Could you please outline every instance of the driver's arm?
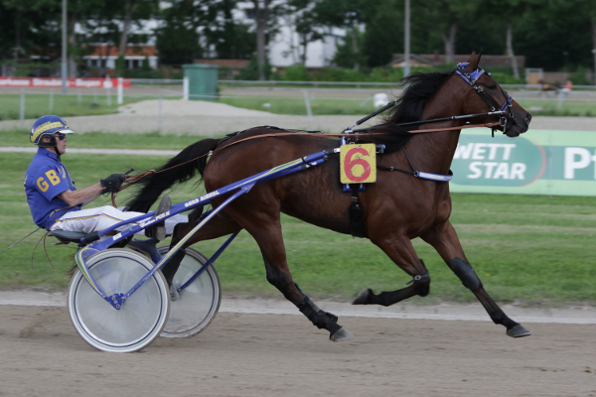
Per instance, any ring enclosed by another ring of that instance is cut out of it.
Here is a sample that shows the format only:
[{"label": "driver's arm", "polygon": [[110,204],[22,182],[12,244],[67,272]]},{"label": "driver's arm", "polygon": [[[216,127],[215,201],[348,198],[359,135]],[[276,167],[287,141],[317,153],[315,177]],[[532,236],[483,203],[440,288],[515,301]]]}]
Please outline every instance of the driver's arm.
[{"label": "driver's arm", "polygon": [[91,202],[97,198],[101,195],[104,188],[99,181],[91,186],[78,190],[67,190],[59,194],[57,197],[64,201],[71,206],[79,205],[80,204],[85,205]]}]

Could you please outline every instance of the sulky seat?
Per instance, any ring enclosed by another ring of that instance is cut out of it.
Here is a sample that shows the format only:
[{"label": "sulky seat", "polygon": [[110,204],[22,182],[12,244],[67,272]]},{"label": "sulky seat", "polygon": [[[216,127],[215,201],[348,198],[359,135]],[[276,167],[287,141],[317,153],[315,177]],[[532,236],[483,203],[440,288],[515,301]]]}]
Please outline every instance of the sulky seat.
[{"label": "sulky seat", "polygon": [[52,236],[57,238],[61,242],[65,244],[72,242],[80,244],[87,244],[99,239],[98,232],[85,233],[70,231],[61,230],[57,230],[53,230],[48,233],[48,236]]}]

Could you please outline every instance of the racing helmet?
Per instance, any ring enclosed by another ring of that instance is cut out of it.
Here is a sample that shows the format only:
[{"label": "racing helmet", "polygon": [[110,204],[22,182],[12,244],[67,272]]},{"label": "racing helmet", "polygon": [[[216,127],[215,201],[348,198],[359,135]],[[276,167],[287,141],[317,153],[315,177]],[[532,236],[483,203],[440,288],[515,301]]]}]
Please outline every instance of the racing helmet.
[{"label": "racing helmet", "polygon": [[[58,132],[62,134],[70,134],[74,133],[63,119],[54,115],[47,115],[39,118],[35,121],[31,129],[30,138],[31,143],[44,148],[51,148],[56,146],[56,138],[54,134]],[[50,137],[50,142],[43,142],[43,137]]]}]

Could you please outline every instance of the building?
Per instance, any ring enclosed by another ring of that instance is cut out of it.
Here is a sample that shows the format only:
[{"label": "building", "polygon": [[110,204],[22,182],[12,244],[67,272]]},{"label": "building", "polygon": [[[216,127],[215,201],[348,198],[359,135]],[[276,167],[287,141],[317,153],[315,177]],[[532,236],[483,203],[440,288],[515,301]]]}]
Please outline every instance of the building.
[{"label": "building", "polygon": [[[114,45],[110,46],[104,44],[100,44],[92,47],[90,53],[82,57],[87,67],[94,68],[99,68],[114,69],[116,66],[116,61],[118,57],[118,47]],[[140,68],[143,64],[144,59],[148,59],[150,68],[155,69],[158,67],[158,59],[156,47],[153,45],[131,45],[129,44],[126,49],[125,56],[124,55],[126,69],[133,69]]]}]

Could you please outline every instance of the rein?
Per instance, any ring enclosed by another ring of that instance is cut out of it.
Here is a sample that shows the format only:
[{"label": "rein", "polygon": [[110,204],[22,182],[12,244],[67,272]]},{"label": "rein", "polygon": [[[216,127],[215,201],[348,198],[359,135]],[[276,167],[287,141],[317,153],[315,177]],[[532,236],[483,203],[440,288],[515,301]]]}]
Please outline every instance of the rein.
[{"label": "rein", "polygon": [[[264,134],[245,138],[231,143],[225,146],[187,161],[165,169],[157,171],[153,169],[141,174],[135,175],[126,175],[126,184],[121,187],[120,192],[137,183],[142,179],[152,174],[157,174],[171,170],[215,153],[239,143],[255,139],[271,137],[290,136],[307,136],[321,138],[346,137],[346,131],[339,134],[320,134],[293,132],[287,133],[278,133]],[[411,130],[406,132],[413,134],[417,134],[447,131],[481,127],[494,128],[501,124],[492,122],[494,123],[473,124],[453,127],[446,127],[433,129]],[[376,133],[372,132],[366,133],[359,132],[369,130],[363,129],[360,130],[350,130],[354,133],[363,136],[386,135],[386,133]],[[406,125],[413,124],[423,124],[441,121],[445,121],[443,119],[426,120],[422,123],[415,122],[413,123],[406,123]],[[117,208],[115,198],[117,193],[113,192],[111,196],[112,205]],[[464,118],[467,116],[453,116],[444,119],[453,120],[456,118]],[[468,117],[476,117],[480,114],[475,114]],[[383,126],[375,126],[370,128],[371,129]]]},{"label": "rein", "polygon": [[[138,181],[151,174],[157,174],[171,170],[204,157],[213,155],[215,153],[239,143],[255,139],[271,137],[290,136],[307,136],[321,138],[345,137],[345,133],[335,134],[319,134],[295,132],[279,133],[263,134],[256,136],[249,137],[233,142],[228,145],[197,157],[187,161],[165,169],[157,171],[153,169],[141,174],[135,175],[127,175],[127,184],[121,188],[121,191],[138,182]],[[448,131],[462,129],[482,127],[492,128],[500,124],[492,122],[493,123],[473,124],[461,126],[439,128],[433,129],[411,130],[406,132],[413,134]],[[386,135],[386,133],[363,133],[359,132],[371,129],[384,126],[374,126],[366,129],[356,130],[351,131],[363,136]],[[445,121],[442,119],[424,120],[424,124],[440,121]],[[466,116],[454,116],[445,119],[454,119],[453,117],[461,118]],[[476,117],[483,114],[476,114],[469,117]],[[413,124],[417,122],[405,124]]]}]

